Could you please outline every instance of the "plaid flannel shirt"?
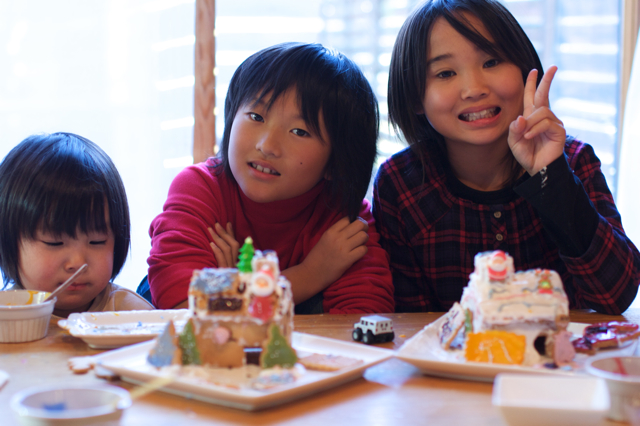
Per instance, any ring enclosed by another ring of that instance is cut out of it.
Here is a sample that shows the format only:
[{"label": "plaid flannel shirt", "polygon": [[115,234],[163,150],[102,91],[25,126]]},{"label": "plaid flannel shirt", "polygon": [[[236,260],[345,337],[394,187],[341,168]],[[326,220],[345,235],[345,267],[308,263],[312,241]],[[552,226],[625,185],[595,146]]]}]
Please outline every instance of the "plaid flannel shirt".
[{"label": "plaid flannel shirt", "polygon": [[500,249],[513,256],[516,270],[543,268],[556,270],[562,278],[572,309],[590,308],[602,313],[618,314],[626,310],[636,296],[640,279],[640,253],[624,233],[619,214],[600,168],[600,163],[591,146],[567,137],[565,154],[548,166],[543,174],[521,177],[513,188],[489,192],[476,191],[463,185],[449,170],[447,161],[432,148],[426,154],[424,171],[418,157],[408,148],[392,156],[380,167],[374,183],[373,211],[383,247],[388,251],[395,289],[396,312],[445,311],[458,301],[474,267],[474,257],[478,252]]}]

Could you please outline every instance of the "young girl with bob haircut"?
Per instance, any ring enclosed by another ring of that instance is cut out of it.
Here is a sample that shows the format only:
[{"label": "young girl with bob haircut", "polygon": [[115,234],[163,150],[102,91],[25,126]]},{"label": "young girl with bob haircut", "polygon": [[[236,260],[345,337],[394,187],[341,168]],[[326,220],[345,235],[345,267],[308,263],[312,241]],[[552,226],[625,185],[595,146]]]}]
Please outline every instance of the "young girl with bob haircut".
[{"label": "young girl with bob haircut", "polygon": [[474,256],[480,252],[500,249],[512,255],[517,269],[548,268],[560,273],[572,309],[590,308],[602,313],[621,314],[636,297],[640,275],[640,254],[623,231],[621,220],[592,147],[566,135],[562,122],[549,109],[549,88],[557,67],[552,67],[544,74],[537,53],[521,27],[505,7],[495,0],[435,0],[422,3],[403,24],[393,49],[388,90],[389,117],[395,128],[403,134],[410,147],[390,157],[379,169],[374,186],[374,212],[383,247],[390,253],[397,311],[446,311],[459,299],[474,267]]},{"label": "young girl with bob haircut", "polygon": [[5,287],[52,292],[86,263],[86,268],[70,286],[57,296],[54,315],[65,317],[72,313],[90,311],[148,310],[154,307],[134,292],[110,282],[117,276],[125,262],[130,243],[130,222],[126,193],[118,171],[107,154],[91,141],[71,133],[31,135],[11,150],[0,165],[0,242],[0,261]]},{"label": "young girl with bob haircut", "polygon": [[173,180],[163,211],[151,224],[152,247],[149,258],[149,283],[154,304],[161,308],[187,307],[187,293],[193,270],[208,267],[236,267],[239,243],[251,236],[256,249],[277,251],[282,272],[291,282],[297,313],[338,313],[393,312],[393,292],[387,254],[379,245],[368,202],[364,199],[375,161],[379,119],[377,102],[370,86],[357,66],[343,55],[317,44],[286,43],[267,48],[251,56],[241,64],[232,77],[225,102],[225,127],[218,157],[186,168]]}]

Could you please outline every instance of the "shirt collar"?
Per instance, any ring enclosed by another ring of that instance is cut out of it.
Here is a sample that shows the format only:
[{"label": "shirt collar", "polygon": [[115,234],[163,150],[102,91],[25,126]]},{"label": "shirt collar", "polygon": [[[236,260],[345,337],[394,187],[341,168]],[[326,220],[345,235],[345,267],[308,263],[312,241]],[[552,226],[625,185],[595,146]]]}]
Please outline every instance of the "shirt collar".
[{"label": "shirt collar", "polygon": [[282,223],[291,221],[297,218],[303,213],[312,213],[316,205],[315,201],[323,192],[325,185],[323,179],[313,188],[302,195],[289,199],[263,203],[254,202],[247,197],[238,185],[238,189],[240,196],[240,200],[244,214],[251,223]]}]

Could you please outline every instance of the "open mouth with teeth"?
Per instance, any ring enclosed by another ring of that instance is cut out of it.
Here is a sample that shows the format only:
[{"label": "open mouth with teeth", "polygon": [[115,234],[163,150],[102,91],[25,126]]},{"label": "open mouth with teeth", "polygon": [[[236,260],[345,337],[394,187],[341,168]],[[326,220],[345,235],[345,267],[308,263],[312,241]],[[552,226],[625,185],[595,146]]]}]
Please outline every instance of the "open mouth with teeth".
[{"label": "open mouth with teeth", "polygon": [[482,111],[473,113],[461,114],[458,116],[461,120],[469,122],[475,121],[481,119],[490,118],[495,116],[501,111],[501,107],[493,107],[495,108],[490,108]]},{"label": "open mouth with teeth", "polygon": [[279,174],[277,171],[269,169],[270,168],[263,167],[257,164],[253,163],[249,163],[250,166],[255,169],[261,172],[273,175],[280,176],[280,172]]}]

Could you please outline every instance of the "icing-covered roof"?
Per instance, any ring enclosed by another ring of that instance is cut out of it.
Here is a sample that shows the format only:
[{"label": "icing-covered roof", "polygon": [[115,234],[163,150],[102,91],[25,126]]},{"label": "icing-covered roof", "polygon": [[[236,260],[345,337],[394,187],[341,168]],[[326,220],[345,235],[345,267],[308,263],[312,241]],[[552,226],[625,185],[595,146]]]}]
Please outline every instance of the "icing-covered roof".
[{"label": "icing-covered roof", "polygon": [[463,305],[475,305],[475,317],[487,324],[508,324],[515,320],[526,321],[555,321],[558,315],[568,315],[568,300],[560,277],[555,271],[542,269],[514,272],[513,259],[507,254],[501,251],[480,253],[476,255],[475,262],[476,270],[471,274],[468,287],[464,290]]},{"label": "icing-covered roof", "polygon": [[223,292],[232,289],[233,284],[238,275],[238,270],[235,268],[204,268],[199,273],[191,282],[191,287],[205,294],[214,294]]}]

